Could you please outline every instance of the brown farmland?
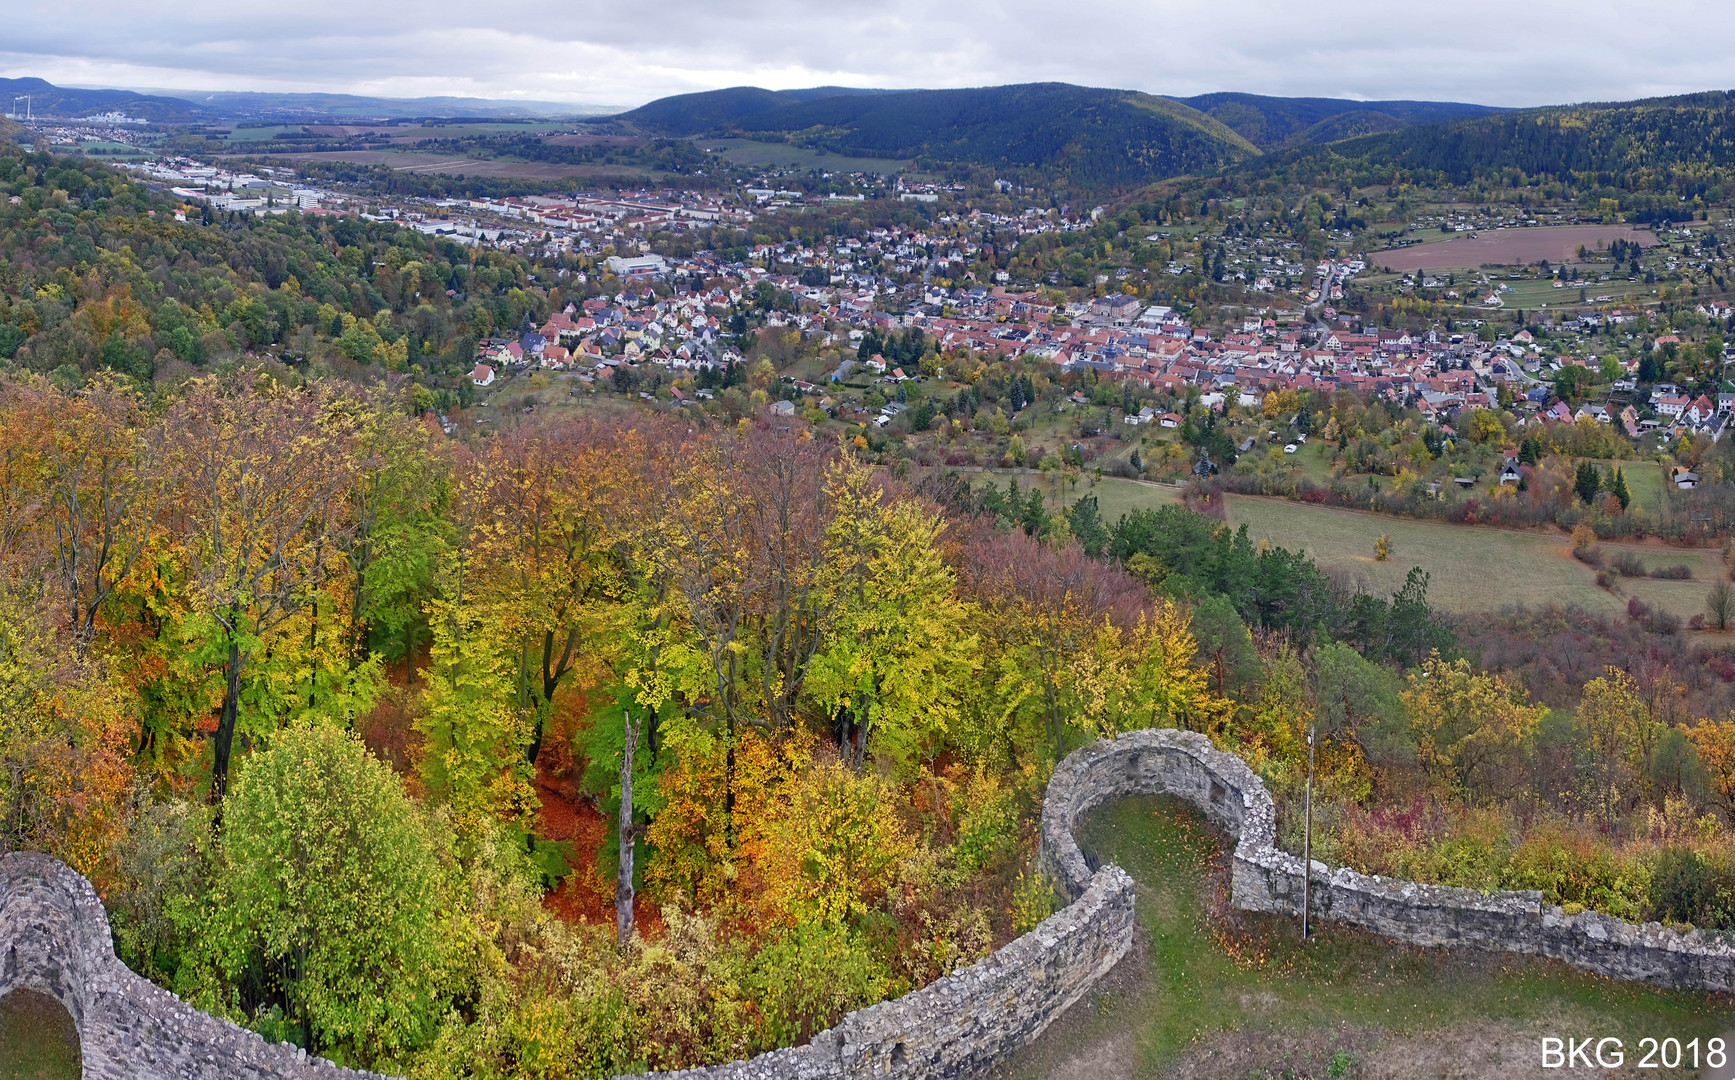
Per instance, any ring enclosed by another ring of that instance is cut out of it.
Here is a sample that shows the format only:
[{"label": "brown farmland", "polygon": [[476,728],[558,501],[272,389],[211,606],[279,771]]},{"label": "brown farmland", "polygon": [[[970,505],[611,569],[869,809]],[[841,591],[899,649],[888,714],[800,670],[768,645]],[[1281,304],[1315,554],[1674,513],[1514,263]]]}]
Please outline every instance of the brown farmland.
[{"label": "brown farmland", "polygon": [[1383,267],[1402,272],[1418,270],[1471,269],[1485,265],[1517,265],[1534,264],[1546,259],[1552,263],[1575,260],[1580,245],[1588,249],[1606,248],[1617,238],[1649,248],[1658,241],[1652,232],[1627,225],[1587,225],[1488,230],[1474,237],[1462,237],[1396,250],[1369,252],[1365,258],[1370,267]]}]

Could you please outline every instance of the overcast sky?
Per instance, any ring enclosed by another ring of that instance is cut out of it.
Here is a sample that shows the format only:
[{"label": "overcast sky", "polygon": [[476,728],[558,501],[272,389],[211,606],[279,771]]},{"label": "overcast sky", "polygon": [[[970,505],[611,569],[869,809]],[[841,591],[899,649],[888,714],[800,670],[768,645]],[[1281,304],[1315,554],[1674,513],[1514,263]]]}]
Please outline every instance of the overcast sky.
[{"label": "overcast sky", "polygon": [[1293,96],[1452,100],[1511,106],[1620,99],[1735,86],[1735,25],[1723,4],[1688,0],[1449,0],[1442,4],[1379,0],[1072,0],[1068,3],[976,0],[662,0],[656,3],[513,0],[424,0],[418,3],[322,0],[266,5],[222,1],[13,0],[0,33],[0,74],[76,86],[200,90],[323,91],[398,97],[450,95],[631,106],[668,94],[746,84],[782,89],[827,84],[881,87],[955,87],[1052,80],[1186,96],[1220,89]]}]

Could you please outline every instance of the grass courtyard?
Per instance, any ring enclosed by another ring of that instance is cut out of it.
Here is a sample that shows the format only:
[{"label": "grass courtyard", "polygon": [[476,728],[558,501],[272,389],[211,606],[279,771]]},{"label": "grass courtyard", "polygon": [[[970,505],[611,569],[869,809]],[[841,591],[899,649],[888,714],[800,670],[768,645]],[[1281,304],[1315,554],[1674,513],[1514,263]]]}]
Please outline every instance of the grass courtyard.
[{"label": "grass courtyard", "polygon": [[[1227,841],[1212,831],[1191,807],[1172,799],[1140,796],[1111,804],[1092,814],[1078,837],[1084,849],[1127,870],[1138,886],[1139,952],[1000,1072],[1004,1077],[1029,1080],[1095,1076],[1139,1077],[1164,1075],[1239,1080],[1244,1077],[1501,1077],[1553,1075],[1540,1069],[1540,1037],[1592,1034],[1622,1038],[1632,1065],[1639,1038],[1728,1038],[1735,1027],[1735,1001],[1723,995],[1666,991],[1588,975],[1562,964],[1502,954],[1398,946],[1370,934],[1324,925],[1304,947],[1294,920],[1227,911],[1221,901],[1221,856]],[[1616,1075],[1693,1075],[1685,1070],[1646,1069]]]},{"label": "grass courtyard", "polygon": [[28,990],[14,990],[0,997],[0,1080],[77,1080],[81,1073],[81,1059],[78,1036],[71,1016],[60,1003],[47,995]]}]

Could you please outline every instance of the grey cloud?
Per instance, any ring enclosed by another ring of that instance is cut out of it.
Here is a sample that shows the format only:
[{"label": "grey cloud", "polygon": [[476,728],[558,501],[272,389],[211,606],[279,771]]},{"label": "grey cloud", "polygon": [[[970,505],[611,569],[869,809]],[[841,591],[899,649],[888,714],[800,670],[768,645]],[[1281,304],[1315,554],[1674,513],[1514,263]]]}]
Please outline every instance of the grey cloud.
[{"label": "grey cloud", "polygon": [[367,0],[314,0],[268,8],[207,0],[167,3],[76,2],[51,8],[39,4],[10,17],[0,48],[0,72],[86,85],[325,91],[411,96],[446,94],[634,104],[665,94],[742,84],[788,87],[823,83],[934,87],[1056,80],[1184,95],[1220,89],[1289,95],[1450,99],[1516,105],[1627,98],[1727,86],[1735,31],[1719,5],[1690,1],[1462,0],[1443,6],[1352,0],[1310,6],[1272,0],[1083,0],[1068,5],[962,0],[942,5],[917,0],[640,3],[437,0],[412,6]]}]

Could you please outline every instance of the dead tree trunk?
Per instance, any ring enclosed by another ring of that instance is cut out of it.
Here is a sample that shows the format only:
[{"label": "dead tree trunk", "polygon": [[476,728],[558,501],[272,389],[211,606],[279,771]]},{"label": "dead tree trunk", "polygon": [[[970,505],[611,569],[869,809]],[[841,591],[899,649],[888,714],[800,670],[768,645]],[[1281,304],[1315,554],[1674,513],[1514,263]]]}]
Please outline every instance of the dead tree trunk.
[{"label": "dead tree trunk", "polygon": [[621,795],[619,813],[619,868],[615,901],[617,912],[617,936],[619,946],[624,949],[632,940],[634,929],[633,903],[634,899],[634,845],[636,830],[633,820],[632,795],[634,754],[639,733],[639,723],[631,715],[630,710],[622,710],[625,732],[621,770]]}]

